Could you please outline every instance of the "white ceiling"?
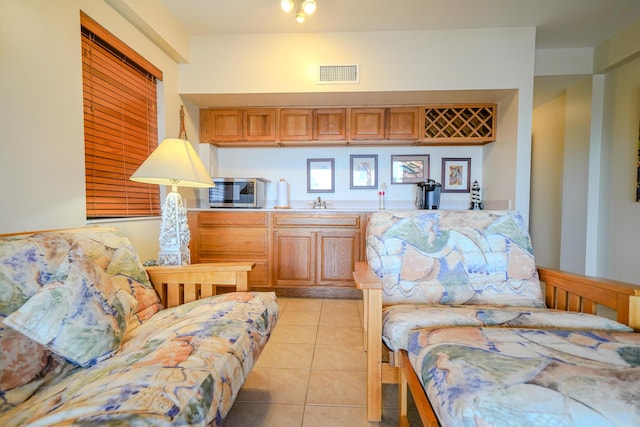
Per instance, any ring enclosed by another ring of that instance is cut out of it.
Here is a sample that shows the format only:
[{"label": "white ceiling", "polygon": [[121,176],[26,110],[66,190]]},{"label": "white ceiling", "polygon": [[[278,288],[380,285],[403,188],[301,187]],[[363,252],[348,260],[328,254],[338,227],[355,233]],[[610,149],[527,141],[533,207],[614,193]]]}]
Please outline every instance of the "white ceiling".
[{"label": "white ceiling", "polygon": [[640,0],[317,0],[317,11],[302,24],[296,22],[292,13],[286,15],[280,8],[280,0],[161,0],[187,32],[195,35],[212,34],[268,33],[331,32],[480,28],[537,26],[536,48],[572,48],[593,47],[609,37],[640,19]]},{"label": "white ceiling", "polygon": [[[302,24],[296,23],[293,13],[285,14],[280,8],[280,0],[160,0],[187,32],[192,35],[219,34],[386,31],[403,30],[488,28],[536,26],[536,49],[569,48],[592,48],[640,19],[640,0],[317,0],[317,11]],[[536,78],[534,86],[534,107],[558,95],[567,87],[579,80],[580,76],[550,76]],[[205,95],[193,100],[204,106],[229,101]]]}]

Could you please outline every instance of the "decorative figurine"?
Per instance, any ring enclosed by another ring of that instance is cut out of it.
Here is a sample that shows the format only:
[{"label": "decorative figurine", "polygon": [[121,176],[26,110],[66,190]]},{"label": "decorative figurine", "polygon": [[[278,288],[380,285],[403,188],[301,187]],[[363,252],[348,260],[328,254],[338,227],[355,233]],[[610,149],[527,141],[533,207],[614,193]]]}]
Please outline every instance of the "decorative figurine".
[{"label": "decorative figurine", "polygon": [[472,190],[471,205],[470,210],[482,210],[483,208],[483,203],[481,202],[480,195],[480,187],[477,180],[475,180],[472,186]]}]

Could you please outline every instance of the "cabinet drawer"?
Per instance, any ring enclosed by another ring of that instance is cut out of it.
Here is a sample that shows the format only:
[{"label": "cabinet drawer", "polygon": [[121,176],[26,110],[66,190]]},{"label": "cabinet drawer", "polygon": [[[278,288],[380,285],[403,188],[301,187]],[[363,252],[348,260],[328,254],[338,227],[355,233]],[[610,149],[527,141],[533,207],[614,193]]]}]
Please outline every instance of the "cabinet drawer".
[{"label": "cabinet drawer", "polygon": [[200,212],[198,216],[198,225],[201,226],[256,226],[267,227],[267,212],[248,212],[244,211],[240,212],[235,211],[223,212],[215,211],[217,212]]},{"label": "cabinet drawer", "polygon": [[249,255],[266,257],[268,249],[268,234],[267,229],[251,228],[244,229],[234,228],[218,228],[214,230],[200,230],[198,237],[199,247],[198,249],[202,257],[209,255],[245,256]]},{"label": "cabinet drawer", "polygon": [[330,214],[275,214],[273,217],[273,223],[275,227],[360,227],[360,215],[354,214],[340,214],[336,215]]}]

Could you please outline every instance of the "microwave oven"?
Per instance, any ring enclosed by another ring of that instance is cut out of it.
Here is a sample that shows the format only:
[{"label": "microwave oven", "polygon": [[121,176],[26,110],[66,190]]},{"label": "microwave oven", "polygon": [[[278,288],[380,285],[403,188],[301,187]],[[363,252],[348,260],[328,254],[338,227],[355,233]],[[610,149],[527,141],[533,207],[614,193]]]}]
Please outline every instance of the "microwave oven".
[{"label": "microwave oven", "polygon": [[259,178],[229,178],[213,177],[214,187],[209,188],[209,206],[213,208],[261,208],[265,206],[266,188],[267,179]]}]

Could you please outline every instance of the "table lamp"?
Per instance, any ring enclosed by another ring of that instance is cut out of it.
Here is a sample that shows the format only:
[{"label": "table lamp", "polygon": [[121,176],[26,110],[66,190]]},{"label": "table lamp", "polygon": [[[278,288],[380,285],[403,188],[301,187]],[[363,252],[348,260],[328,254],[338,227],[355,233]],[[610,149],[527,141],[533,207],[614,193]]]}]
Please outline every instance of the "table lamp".
[{"label": "table lamp", "polygon": [[171,185],[171,192],[167,194],[165,203],[162,208],[162,216],[160,234],[160,249],[158,259],[158,265],[181,265],[190,263],[189,241],[190,237],[186,210],[183,206],[181,197],[177,190],[177,186],[204,188],[216,186],[190,143],[184,139],[165,139],[140,166],[130,178],[132,181],[144,183],[163,185]]}]

